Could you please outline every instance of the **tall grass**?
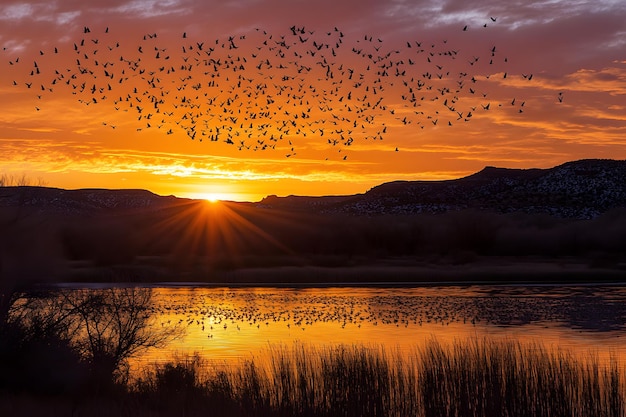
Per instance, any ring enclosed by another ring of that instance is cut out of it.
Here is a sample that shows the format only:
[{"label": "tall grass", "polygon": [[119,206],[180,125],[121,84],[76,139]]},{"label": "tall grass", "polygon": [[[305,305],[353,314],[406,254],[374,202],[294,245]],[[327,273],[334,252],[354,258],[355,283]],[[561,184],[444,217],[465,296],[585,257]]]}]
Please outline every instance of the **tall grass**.
[{"label": "tall grass", "polygon": [[283,416],[360,416],[405,415],[409,412],[416,410],[417,386],[414,372],[408,372],[403,367],[404,362],[396,355],[395,360],[382,349],[359,345],[351,346],[342,345],[320,348],[295,343],[292,348],[280,347],[271,349],[266,359],[246,361],[233,375],[232,384],[235,389],[235,397],[242,399],[241,403],[246,410],[263,410]]},{"label": "tall grass", "polygon": [[452,346],[443,346],[435,341],[428,344],[419,354],[419,375],[420,393],[424,416],[624,416],[624,371],[614,357],[602,365],[596,355],[578,359],[566,352],[555,350],[548,350],[538,343],[526,344],[511,341],[497,342],[490,340],[472,340],[462,344],[457,342]]},{"label": "tall grass", "polygon": [[[410,354],[386,351],[380,347],[363,345],[319,347],[295,343],[292,347],[271,347],[266,355],[248,360],[233,368],[211,372],[200,377],[201,362],[192,361],[169,368],[170,378],[184,372],[195,377],[173,385],[181,387],[194,386],[191,390],[213,404],[218,404],[226,414],[207,413],[206,415],[277,416],[421,416],[425,417],[444,416],[624,416],[624,371],[615,358],[602,362],[596,356],[576,357],[564,351],[547,349],[540,344],[506,340],[471,339],[446,346],[433,340]],[[162,392],[167,385],[156,384],[151,392]],[[158,371],[152,381],[164,381]]]},{"label": "tall grass", "polygon": [[321,347],[299,344],[269,348],[268,353],[233,366],[213,366],[197,357],[184,359],[154,367],[131,385],[123,396],[112,398],[109,410],[98,401],[97,409],[83,404],[78,411],[81,415],[188,416],[331,416],[336,417],[391,416],[395,417],[474,416],[560,416],[611,417],[624,416],[625,370],[614,357],[604,362],[596,356],[578,357],[564,351],[546,348],[540,344],[506,340],[471,339],[451,344],[441,344],[434,340],[408,354],[404,352],[389,352],[377,346],[345,345]]}]

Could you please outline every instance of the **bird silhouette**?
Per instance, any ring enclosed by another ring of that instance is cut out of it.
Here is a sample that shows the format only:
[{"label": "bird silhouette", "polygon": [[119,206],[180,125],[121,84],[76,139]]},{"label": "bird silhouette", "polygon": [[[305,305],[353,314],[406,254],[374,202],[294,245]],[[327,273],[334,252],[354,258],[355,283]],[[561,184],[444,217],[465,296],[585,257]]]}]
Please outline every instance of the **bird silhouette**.
[{"label": "bird silhouette", "polygon": [[[34,80],[41,85],[40,93],[33,97],[42,109],[50,96],[68,91],[84,106],[107,106],[122,117],[134,113],[137,125],[132,129],[142,132],[159,129],[167,135],[183,134],[192,140],[208,138],[208,142],[220,142],[244,152],[263,151],[280,151],[290,158],[297,157],[298,142],[317,138],[328,146],[346,149],[365,139],[383,140],[388,133],[387,121],[394,117],[400,126],[425,128],[424,119],[430,119],[434,128],[440,120],[452,128],[454,120],[470,121],[475,108],[490,110],[490,104],[478,106],[474,99],[476,92],[486,98],[485,82],[494,71],[500,71],[507,81],[512,75],[503,68],[494,68],[491,73],[481,76],[481,54],[464,53],[453,45],[453,38],[425,44],[420,40],[411,39],[388,44],[374,34],[348,35],[339,29],[323,32],[292,24],[284,33],[273,33],[257,28],[249,32],[215,39],[193,39],[186,31],[175,41],[163,42],[156,32],[145,34],[133,42],[130,38],[115,39],[115,30],[104,29],[105,37],[84,40],[92,30],[84,25],[81,37],[70,41],[70,49],[52,49],[61,59],[51,59],[44,49],[35,49],[38,60],[29,68],[24,67],[18,57],[9,61],[14,87],[30,89]],[[500,51],[493,44],[483,49],[492,57]],[[106,122],[112,128],[121,124]],[[532,75],[522,74],[530,82]],[[398,128],[390,123],[389,130]]]}]

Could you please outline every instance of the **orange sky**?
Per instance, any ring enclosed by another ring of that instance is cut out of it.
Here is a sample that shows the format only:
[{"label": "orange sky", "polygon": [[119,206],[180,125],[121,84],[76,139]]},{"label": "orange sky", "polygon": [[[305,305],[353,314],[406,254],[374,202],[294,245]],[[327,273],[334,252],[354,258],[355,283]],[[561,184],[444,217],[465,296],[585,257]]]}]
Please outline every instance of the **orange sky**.
[{"label": "orange sky", "polygon": [[576,2],[426,1],[280,1],[102,0],[21,1],[8,0],[0,6],[0,174],[42,179],[47,185],[68,188],[144,188],[160,194],[200,197],[212,194],[228,199],[257,201],[266,195],[317,195],[359,193],[385,181],[400,179],[447,179],[467,175],[489,165],[505,167],[548,167],[579,158],[626,158],[626,5],[619,1]]}]

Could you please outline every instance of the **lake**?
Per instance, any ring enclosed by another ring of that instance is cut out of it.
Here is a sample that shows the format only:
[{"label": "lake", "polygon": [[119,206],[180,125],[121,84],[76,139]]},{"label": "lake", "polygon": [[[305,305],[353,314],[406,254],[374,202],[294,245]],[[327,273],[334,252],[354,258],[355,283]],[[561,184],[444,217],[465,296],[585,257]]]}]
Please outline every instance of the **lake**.
[{"label": "lake", "polygon": [[441,342],[463,341],[468,338],[505,338],[529,342],[539,342],[549,348],[569,350],[578,355],[598,354],[601,358],[616,355],[624,363],[626,354],[626,287],[617,285],[475,285],[469,286],[294,288],[247,287],[242,288],[190,286],[158,286],[153,289],[154,326],[179,325],[185,329],[185,336],[159,349],[151,349],[136,358],[137,363],[151,363],[169,360],[174,355],[197,353],[210,361],[226,364],[263,355],[271,346],[282,345],[289,347],[295,342],[319,346],[342,344],[363,344],[384,347],[386,351],[413,351],[434,338]]}]

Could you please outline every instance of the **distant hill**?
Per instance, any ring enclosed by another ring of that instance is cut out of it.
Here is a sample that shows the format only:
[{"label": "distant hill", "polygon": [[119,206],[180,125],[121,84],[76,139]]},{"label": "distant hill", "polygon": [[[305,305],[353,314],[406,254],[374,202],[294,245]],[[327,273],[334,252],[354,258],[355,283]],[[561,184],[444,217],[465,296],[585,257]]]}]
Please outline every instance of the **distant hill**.
[{"label": "distant hill", "polygon": [[374,187],[364,194],[348,196],[319,197],[315,198],[294,196],[284,197],[267,197],[258,204],[264,207],[295,209],[328,213],[344,213],[358,215],[437,213],[466,209],[486,210],[505,213],[510,212],[544,213],[567,218],[592,218],[612,208],[626,207],[626,161],[589,159],[570,162],[548,169],[514,169],[487,167],[479,172],[460,179],[440,181],[395,181]]},{"label": "distant hill", "polygon": [[0,187],[0,207],[21,207],[27,210],[49,214],[72,215],[83,215],[98,214],[122,211],[137,211],[151,208],[156,209],[173,205],[185,200],[170,196],[164,197],[145,190],[126,189],[122,190],[92,189],[67,190],[56,188],[28,186],[14,186],[10,187]]},{"label": "distant hill", "polygon": [[[514,212],[543,213],[566,218],[593,218],[610,209],[618,207],[626,207],[626,161],[590,159],[570,162],[548,169],[515,169],[487,167],[476,173],[460,179],[440,181],[397,181],[381,184],[363,194],[339,196],[310,197],[306,196],[268,197],[257,203],[242,203],[253,207],[325,214],[372,215],[395,214],[438,213],[467,209],[483,210],[504,213]],[[53,214],[78,214],[85,215],[126,211],[156,210],[186,203],[191,200],[160,196],[145,190],[117,190],[95,189],[66,190],[55,188],[27,187],[0,187],[0,207],[23,207],[31,210]]]},{"label": "distant hill", "polygon": [[[605,216],[600,215],[614,208],[626,208],[626,161],[604,160],[579,160],[548,169],[511,169],[488,167],[464,178],[445,181],[395,181],[377,186],[363,194],[342,196],[270,196],[257,203],[224,202],[228,210],[204,210],[204,201],[161,196],[144,190],[63,189],[40,187],[0,187],[0,273],[29,280],[52,276],[50,270],[70,281],[207,280],[211,282],[254,282],[258,279],[276,283],[276,267],[287,268],[280,279],[290,282],[370,280],[378,282],[423,279],[485,279],[485,270],[495,280],[544,280],[546,271],[555,279],[597,279],[598,270],[605,278],[623,280],[625,269],[626,209],[618,210]],[[346,275],[324,272],[310,268],[345,268]],[[468,275],[463,268],[468,264],[481,265]],[[501,216],[497,213],[529,213],[525,215]],[[236,272],[247,269],[251,275],[236,276]],[[213,218],[209,221],[203,217],[208,211]],[[435,216],[414,214],[448,213]],[[500,270],[502,263],[512,266]]]}]

